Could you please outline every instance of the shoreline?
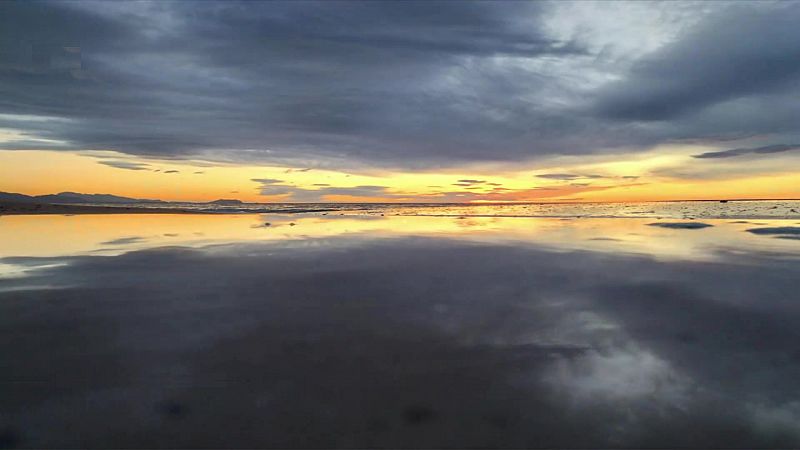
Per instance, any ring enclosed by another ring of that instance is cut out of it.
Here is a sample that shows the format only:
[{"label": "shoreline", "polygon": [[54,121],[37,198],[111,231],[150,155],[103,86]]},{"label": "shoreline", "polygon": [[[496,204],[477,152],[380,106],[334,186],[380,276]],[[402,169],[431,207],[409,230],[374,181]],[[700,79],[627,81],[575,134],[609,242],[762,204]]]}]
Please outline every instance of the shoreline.
[{"label": "shoreline", "polygon": [[129,206],[107,206],[85,205],[57,204],[34,203],[12,202],[0,202],[0,216],[9,215],[61,215],[84,214],[208,214],[202,211],[174,208],[152,208]]},{"label": "shoreline", "polygon": [[[387,205],[386,215],[397,216],[469,218],[505,218],[598,219],[624,219],[686,220],[800,220],[799,208],[789,209],[782,214],[768,213],[764,211],[734,210],[716,214],[711,211],[695,211],[691,215],[684,211],[637,211],[637,213],[647,213],[642,215],[612,214],[616,211],[600,211],[582,214],[566,211],[555,213],[551,211],[532,211],[528,213],[520,214],[515,211],[477,214],[459,207],[476,205],[441,204],[443,205],[431,205],[431,209],[413,205],[410,211],[392,210],[392,205]],[[93,215],[116,214],[187,214],[214,215],[319,213],[333,213],[337,212],[341,214],[374,216],[365,210],[349,209],[305,209],[301,210],[280,208],[260,210],[238,209],[198,209],[178,206],[170,207],[151,207],[132,204],[106,205],[84,204],[63,204],[5,201],[0,201],[0,216],[23,215]],[[455,211],[437,211],[437,206],[456,207]]]}]

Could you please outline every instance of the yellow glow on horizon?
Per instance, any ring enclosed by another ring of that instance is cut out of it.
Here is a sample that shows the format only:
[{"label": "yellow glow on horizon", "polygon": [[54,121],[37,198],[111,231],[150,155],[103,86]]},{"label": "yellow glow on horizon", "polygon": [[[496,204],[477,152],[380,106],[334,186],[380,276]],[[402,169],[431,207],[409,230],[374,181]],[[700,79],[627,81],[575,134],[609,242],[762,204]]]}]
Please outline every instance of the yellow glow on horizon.
[{"label": "yellow glow on horizon", "polygon": [[[674,148],[612,159],[607,155],[596,158],[563,157],[552,160],[544,167],[483,168],[470,167],[461,172],[394,172],[350,173],[332,170],[213,163],[205,161],[161,160],[134,157],[116,152],[0,151],[0,191],[37,195],[71,191],[86,193],[104,193],[139,198],[160,199],[170,201],[209,201],[221,198],[233,198],[249,202],[297,201],[285,195],[263,196],[255,179],[279,179],[278,186],[322,193],[329,188],[355,188],[361,186],[380,186],[386,189],[363,196],[333,190],[321,200],[335,202],[406,202],[429,201],[513,202],[536,201],[632,201],[731,198],[800,198],[800,171],[788,167],[768,173],[717,179],[683,179],[659,175],[659,170],[687,166],[698,148]],[[542,174],[576,174],[576,179],[556,179],[536,177]],[[102,162],[142,169],[134,170],[108,166]]]},{"label": "yellow glow on horizon", "polygon": [[[7,216],[0,220],[0,235],[15,237],[0,241],[0,258],[19,256],[36,257],[54,257],[79,254],[116,255],[131,251],[164,246],[200,247],[237,242],[286,242],[329,237],[371,237],[388,238],[408,236],[435,236],[486,242],[513,242],[517,245],[531,244],[547,247],[614,252],[625,251],[647,254],[660,258],[713,260],[716,255],[707,248],[725,245],[739,249],[743,247],[784,249],[793,244],[785,240],[771,239],[744,232],[751,225],[733,223],[729,220],[703,220],[715,225],[698,234],[647,226],[653,218],[563,220],[556,218],[469,217],[462,219],[455,217],[406,216],[369,217],[307,214],[290,215],[268,214],[176,214],[141,214],[134,221],[127,214],[113,215],[38,216],[34,215]],[[17,275],[33,268],[0,263],[0,278]],[[764,222],[774,226],[784,226],[791,221],[777,219]]]}]

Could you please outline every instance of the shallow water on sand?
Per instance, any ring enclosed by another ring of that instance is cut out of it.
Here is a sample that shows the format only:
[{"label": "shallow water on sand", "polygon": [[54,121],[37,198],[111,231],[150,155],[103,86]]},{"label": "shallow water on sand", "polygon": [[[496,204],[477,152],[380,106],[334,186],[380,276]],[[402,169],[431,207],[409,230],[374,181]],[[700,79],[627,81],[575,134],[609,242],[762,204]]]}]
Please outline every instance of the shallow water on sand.
[{"label": "shallow water on sand", "polygon": [[449,204],[423,203],[419,204],[403,203],[337,203],[312,204],[284,203],[246,203],[235,205],[199,203],[150,203],[131,205],[152,208],[176,208],[229,214],[247,213],[282,214],[312,212],[332,214],[429,216],[514,217],[595,218],[662,218],[685,219],[800,219],[800,200],[736,201],[698,201],[591,203],[563,203]]},{"label": "shallow water on sand", "polygon": [[386,210],[382,214],[321,214],[9,216],[0,218],[0,447],[798,447],[800,438],[800,219],[781,217],[691,220],[679,218],[557,218],[395,215]]}]

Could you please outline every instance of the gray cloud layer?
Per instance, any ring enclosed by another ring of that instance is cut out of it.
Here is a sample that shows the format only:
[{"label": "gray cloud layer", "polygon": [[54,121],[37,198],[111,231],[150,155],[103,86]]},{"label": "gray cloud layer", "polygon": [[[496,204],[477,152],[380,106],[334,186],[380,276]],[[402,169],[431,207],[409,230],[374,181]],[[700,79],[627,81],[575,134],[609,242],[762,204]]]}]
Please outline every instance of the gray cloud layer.
[{"label": "gray cloud layer", "polygon": [[[800,4],[751,3],[717,4],[698,23],[651,53],[617,69],[581,35],[555,38],[549,26],[560,21],[551,3],[443,2],[306,3],[210,2],[125,3],[5,2],[0,3],[0,127],[20,130],[36,139],[0,142],[0,148],[111,149],[137,155],[174,158],[203,156],[232,161],[290,162],[307,166],[368,164],[412,168],[453,165],[473,161],[518,161],[545,155],[618,151],[686,139],[712,141],[734,137],[770,135],[772,143],[790,140],[800,109],[793,99],[800,91]],[[578,83],[574,74],[584,72],[616,82]]]},{"label": "gray cloud layer", "polygon": [[108,160],[100,160],[99,163],[107,166],[122,169],[139,171],[140,170],[151,170],[148,164],[141,163],[132,161]]},{"label": "gray cloud layer", "polygon": [[771,93],[796,83],[800,77],[800,31],[797,26],[799,4],[793,3],[777,9],[746,8],[720,12],[673,44],[637,63],[627,78],[606,88],[597,105],[602,113],[609,116],[634,120],[665,120],[701,111],[705,107],[747,96]]},{"label": "gray cloud layer", "polygon": [[727,150],[711,152],[707,152],[693,156],[696,158],[704,159],[719,158],[727,158],[745,155],[760,154],[766,154],[781,153],[791,151],[800,150],[800,144],[781,144],[777,145],[773,145],[753,148],[739,148]]},{"label": "gray cloud layer", "polygon": [[279,179],[274,179],[265,178],[251,180],[260,184],[260,194],[267,196],[286,196],[286,200],[294,202],[322,202],[326,201],[326,196],[331,196],[382,197],[392,199],[398,199],[406,197],[389,193],[387,188],[383,186],[366,185],[362,185],[351,187],[331,187],[326,184],[316,184],[320,187],[316,189],[308,189],[296,186]]},{"label": "gray cloud layer", "polygon": [[580,179],[592,179],[607,178],[601,175],[591,174],[583,174],[561,173],[548,173],[546,174],[542,174],[536,175],[536,177],[544,179],[570,181]]}]

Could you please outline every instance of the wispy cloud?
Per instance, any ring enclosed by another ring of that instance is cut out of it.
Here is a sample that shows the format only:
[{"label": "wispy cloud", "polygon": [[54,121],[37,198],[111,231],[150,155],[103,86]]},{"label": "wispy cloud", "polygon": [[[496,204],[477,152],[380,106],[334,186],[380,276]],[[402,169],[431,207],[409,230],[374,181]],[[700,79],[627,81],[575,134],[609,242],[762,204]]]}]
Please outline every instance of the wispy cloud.
[{"label": "wispy cloud", "polygon": [[701,153],[702,154],[693,155],[694,158],[703,159],[728,158],[752,154],[772,154],[800,150],[800,144],[778,144],[774,145],[750,148],[738,148],[726,150]]},{"label": "wispy cloud", "polygon": [[485,180],[467,179],[461,179],[454,183],[453,184],[453,185],[458,186],[473,186],[483,184],[487,182]]},{"label": "wispy cloud", "polygon": [[336,196],[360,197],[401,200],[410,197],[406,195],[398,195],[391,192],[389,188],[385,186],[369,185],[361,185],[349,187],[332,187],[326,184],[316,184],[313,189],[297,186],[286,181],[278,179],[269,178],[251,179],[260,184],[259,191],[263,196],[283,196],[287,201],[306,202],[323,202],[329,200],[329,197]]},{"label": "wispy cloud", "polygon": [[568,181],[580,179],[597,179],[606,178],[605,176],[593,174],[585,174],[563,173],[548,173],[544,174],[540,174],[535,176],[538,178],[553,180],[557,180]]},{"label": "wispy cloud", "polygon": [[577,193],[612,189],[617,186],[591,186],[587,184],[575,184],[560,186],[539,186],[527,188],[515,189],[496,186],[488,187],[483,180],[468,180],[477,182],[458,191],[448,190],[426,194],[398,192],[386,186],[372,185],[361,185],[345,187],[333,187],[326,184],[315,184],[310,187],[299,186],[287,181],[271,178],[259,178],[251,180],[259,184],[259,193],[265,196],[281,196],[285,201],[302,202],[319,202],[330,201],[332,197],[343,196],[357,198],[369,201],[401,201],[446,202],[501,201],[528,201],[571,196]]},{"label": "wispy cloud", "polygon": [[102,160],[97,163],[104,165],[120,169],[133,170],[137,171],[142,170],[150,170],[149,164],[132,161],[122,160]]}]

